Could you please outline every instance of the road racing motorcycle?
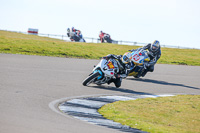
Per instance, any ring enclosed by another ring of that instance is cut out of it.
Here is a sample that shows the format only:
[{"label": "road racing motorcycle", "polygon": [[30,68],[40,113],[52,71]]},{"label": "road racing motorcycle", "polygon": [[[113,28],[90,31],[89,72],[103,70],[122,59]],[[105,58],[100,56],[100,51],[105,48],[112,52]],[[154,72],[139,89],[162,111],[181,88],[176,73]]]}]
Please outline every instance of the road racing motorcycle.
[{"label": "road racing motorcycle", "polygon": [[132,55],[131,60],[131,66],[130,71],[128,75],[128,76],[132,76],[136,78],[139,78],[144,71],[146,69],[147,69],[145,64],[150,61],[150,59],[148,55],[148,51],[147,51],[142,48],[139,48],[135,50],[129,50],[133,53],[130,54]]},{"label": "road racing motorcycle", "polygon": [[112,79],[115,79],[115,70],[114,70],[116,65],[114,61],[113,63],[112,61],[107,59],[103,57],[100,62],[99,62],[97,66],[95,66],[95,67],[90,75],[84,80],[82,84],[85,86],[87,86],[92,83],[99,85],[107,83]]},{"label": "road racing motorcycle", "polygon": [[82,33],[80,31],[74,32],[68,31],[67,36],[71,38],[70,39],[71,41],[80,42],[86,42],[84,38],[82,37]]},{"label": "road racing motorcycle", "polygon": [[103,34],[105,35],[100,34],[99,36],[102,43],[107,42],[108,43],[112,43],[112,40],[109,34]]},{"label": "road racing motorcycle", "polygon": [[109,34],[105,34],[104,37],[104,41],[106,41],[108,43],[112,43],[112,40]]}]

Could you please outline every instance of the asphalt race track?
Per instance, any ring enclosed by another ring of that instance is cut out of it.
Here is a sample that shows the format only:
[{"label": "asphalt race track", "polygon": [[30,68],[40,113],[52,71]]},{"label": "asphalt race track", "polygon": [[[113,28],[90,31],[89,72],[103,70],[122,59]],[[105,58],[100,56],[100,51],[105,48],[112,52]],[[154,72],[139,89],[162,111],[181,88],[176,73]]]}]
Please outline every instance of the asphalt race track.
[{"label": "asphalt race track", "polygon": [[17,55],[7,54],[0,54],[0,133],[116,133],[121,131],[88,123],[63,114],[57,113],[49,107],[49,103],[58,99],[67,98],[71,98],[89,96],[114,95],[138,95],[181,94],[200,94],[200,66],[186,66],[170,65],[156,64],[154,73],[148,73],[144,78],[138,79],[131,77],[129,77],[122,82],[122,86],[119,88],[115,88],[114,84],[108,85],[106,84],[102,86],[91,85],[87,87],[82,86],[82,82],[92,70],[94,66],[100,61],[98,60],[75,59],[69,58],[46,57],[41,56]]}]

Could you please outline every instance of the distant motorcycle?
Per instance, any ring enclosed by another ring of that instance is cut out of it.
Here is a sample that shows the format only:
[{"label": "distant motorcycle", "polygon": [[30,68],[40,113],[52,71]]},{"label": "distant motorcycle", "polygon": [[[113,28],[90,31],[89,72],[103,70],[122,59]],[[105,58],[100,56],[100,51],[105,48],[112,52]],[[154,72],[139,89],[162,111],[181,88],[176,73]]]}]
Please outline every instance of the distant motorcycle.
[{"label": "distant motorcycle", "polygon": [[84,38],[83,39],[82,35],[80,31],[74,32],[68,31],[67,34],[68,38],[69,36],[71,41],[80,42],[86,42]]},{"label": "distant motorcycle", "polygon": [[112,40],[109,34],[103,34],[105,35],[100,34],[99,36],[102,43],[107,42],[108,43],[112,43]]},{"label": "distant motorcycle", "polygon": [[107,59],[103,58],[102,58],[100,62],[99,62],[97,66],[95,66],[95,67],[90,75],[84,80],[82,84],[85,86],[87,86],[92,83],[99,85],[107,83],[112,79],[115,79],[115,72],[114,68],[115,68],[114,62],[111,61]]},{"label": "distant motorcycle", "polygon": [[150,61],[150,59],[148,55],[148,51],[145,50],[141,48],[139,48],[137,49],[130,52],[132,52],[131,55],[132,55],[131,64],[130,72],[129,72],[128,76],[134,76],[135,78],[139,78],[142,73],[143,73],[145,69],[147,69],[145,65],[146,63]]}]

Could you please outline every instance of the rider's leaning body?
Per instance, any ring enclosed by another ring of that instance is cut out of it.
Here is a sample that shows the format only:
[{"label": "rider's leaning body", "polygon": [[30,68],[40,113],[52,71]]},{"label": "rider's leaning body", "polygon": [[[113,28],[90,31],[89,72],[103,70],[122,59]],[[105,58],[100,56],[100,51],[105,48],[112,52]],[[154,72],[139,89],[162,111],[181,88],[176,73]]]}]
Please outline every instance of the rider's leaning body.
[{"label": "rider's leaning body", "polygon": [[161,53],[160,42],[156,40],[152,43],[150,43],[143,47],[144,50],[148,50],[149,51],[148,54],[149,58],[150,56],[150,61],[145,64],[147,68],[142,74],[143,75],[140,75],[144,77],[148,71],[153,72],[154,70],[154,66],[157,62],[160,57],[161,57]]},{"label": "rider's leaning body", "polygon": [[131,62],[131,53],[128,52],[126,53],[122,56],[123,55],[118,55],[110,54],[105,57],[102,58],[109,60],[113,63],[115,72],[115,75],[116,79],[113,79],[108,82],[109,85],[111,82],[115,82],[114,83],[116,87],[120,87],[121,86],[122,78],[126,78],[128,75],[130,70]]},{"label": "rider's leaning body", "polygon": [[107,34],[102,31],[100,31],[99,37],[101,41],[102,44],[104,42],[104,38],[103,40],[105,34]]},{"label": "rider's leaning body", "polygon": [[79,41],[82,37],[81,31],[76,29],[73,27],[72,26],[71,31],[69,27],[67,30],[67,36],[71,38],[69,39],[72,41]]}]

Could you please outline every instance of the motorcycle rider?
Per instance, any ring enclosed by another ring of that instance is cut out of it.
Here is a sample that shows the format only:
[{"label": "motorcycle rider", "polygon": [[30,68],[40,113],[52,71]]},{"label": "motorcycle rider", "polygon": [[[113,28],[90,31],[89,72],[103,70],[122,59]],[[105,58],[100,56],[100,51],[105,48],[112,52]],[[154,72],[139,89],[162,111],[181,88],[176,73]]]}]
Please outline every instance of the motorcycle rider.
[{"label": "motorcycle rider", "polygon": [[78,30],[73,27],[72,28],[72,32],[76,33]]},{"label": "motorcycle rider", "polygon": [[107,34],[102,31],[100,31],[99,37],[101,41],[101,43],[104,43],[104,35]]},{"label": "motorcycle rider", "polygon": [[130,70],[131,62],[131,53],[127,52],[122,56],[123,55],[118,55],[110,54],[105,57],[102,58],[109,60],[110,58],[110,60],[113,64],[115,68],[114,67],[115,71],[115,77],[116,77],[115,79],[111,79],[108,83],[109,84],[113,82],[114,82],[114,83],[117,88],[121,86],[122,78],[126,78],[128,75]]},{"label": "motorcycle rider", "polygon": [[71,31],[73,30],[71,29],[70,31],[70,28],[67,28],[67,35],[70,39],[71,41],[75,41],[76,39],[75,35],[76,37],[76,33]]},{"label": "motorcycle rider", "polygon": [[104,39],[105,40],[109,43],[113,42],[112,41],[109,34],[105,33],[102,31],[100,31],[99,37],[101,41],[101,43],[104,43]]},{"label": "motorcycle rider", "polygon": [[[73,27],[72,26],[72,31],[74,34],[73,38],[74,40],[78,40],[79,37],[80,38],[79,36],[80,30],[78,30]],[[77,37],[78,37],[78,38],[77,38]]]},{"label": "motorcycle rider", "polygon": [[76,32],[79,37],[82,38],[82,35],[80,30],[79,30]]},{"label": "motorcycle rider", "polygon": [[69,40],[74,41],[74,39],[75,33],[73,32],[71,32],[73,31],[69,29],[71,28],[67,28],[67,36],[71,39]]},{"label": "motorcycle rider", "polygon": [[82,39],[82,35],[80,30],[78,30],[73,27],[72,26],[71,31],[69,27],[67,30],[67,36],[71,38],[69,39],[72,41],[80,41],[78,40]]},{"label": "motorcycle rider", "polygon": [[70,37],[70,28],[67,28],[67,36]]},{"label": "motorcycle rider", "polygon": [[154,66],[157,62],[160,57],[161,57],[161,53],[160,42],[157,40],[156,40],[152,43],[150,43],[143,47],[144,51],[145,50],[149,49],[147,50],[149,51],[148,54],[150,58],[150,61],[145,63],[145,67],[146,67],[145,71],[140,75],[143,77],[144,77],[148,71],[153,72],[154,70]]}]

